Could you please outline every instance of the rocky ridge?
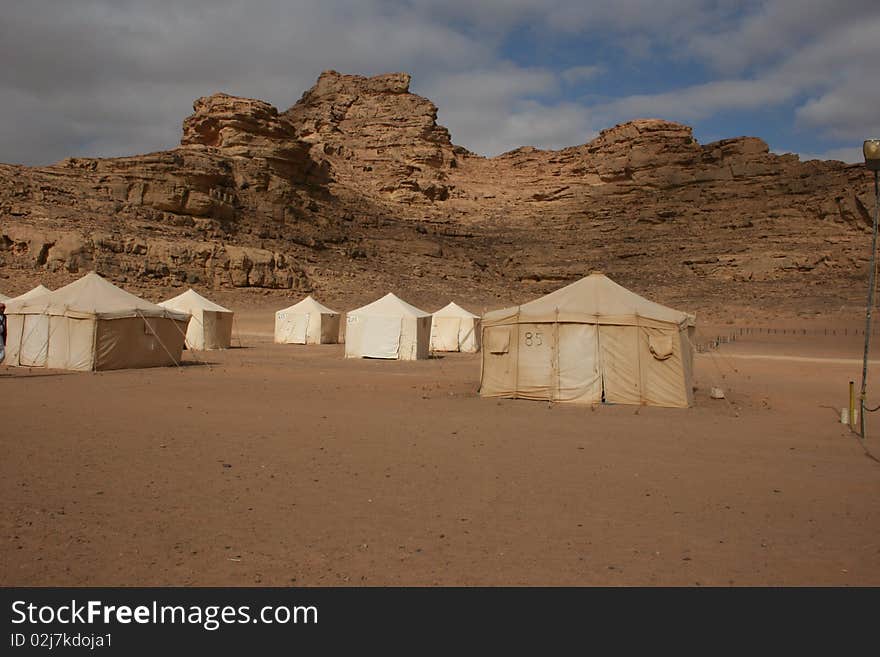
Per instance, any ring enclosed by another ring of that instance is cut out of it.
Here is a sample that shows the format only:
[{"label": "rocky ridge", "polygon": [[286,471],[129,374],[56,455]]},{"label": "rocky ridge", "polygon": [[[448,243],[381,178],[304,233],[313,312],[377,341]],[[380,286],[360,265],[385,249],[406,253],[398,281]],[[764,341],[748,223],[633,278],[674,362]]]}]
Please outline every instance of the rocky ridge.
[{"label": "rocky ridge", "polygon": [[409,92],[410,77],[402,72],[367,78],[328,71],[286,112],[264,102],[221,94],[198,99],[183,124],[182,145],[169,151],[114,159],[69,159],[47,167],[0,166],[0,291],[19,292],[38,279],[59,285],[91,268],[154,297],[180,285],[235,290],[317,291],[330,298],[365,300],[388,287],[430,306],[452,297],[485,305],[525,300],[597,269],[656,299],[693,310],[744,307],[787,308],[794,312],[828,312],[859,303],[867,258],[865,235],[873,206],[868,175],[863,167],[773,154],[762,140],[748,136],[700,145],[686,125],[646,118],[610,128],[586,144],[552,152],[526,147],[488,159],[454,145],[432,102]]}]

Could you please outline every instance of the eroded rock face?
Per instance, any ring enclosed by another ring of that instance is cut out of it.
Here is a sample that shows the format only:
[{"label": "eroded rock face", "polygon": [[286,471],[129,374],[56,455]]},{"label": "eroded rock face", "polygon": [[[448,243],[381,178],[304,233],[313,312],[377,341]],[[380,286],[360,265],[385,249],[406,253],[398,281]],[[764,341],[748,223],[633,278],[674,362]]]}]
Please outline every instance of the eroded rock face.
[{"label": "eroded rock face", "polygon": [[856,304],[865,274],[865,231],[871,222],[868,174],[862,166],[820,161],[801,162],[796,155],[775,155],[761,139],[742,137],[699,145],[688,126],[646,118],[610,128],[585,145],[551,152],[524,147],[491,159],[465,157],[448,178],[455,190],[441,210],[460,224],[479,214],[502,235],[495,252],[504,276],[537,293],[547,292],[596,268],[637,289],[668,290],[667,302],[681,306],[738,304],[813,308]]},{"label": "eroded rock face", "polygon": [[306,291],[310,289],[308,278],[303,270],[281,253],[255,248],[240,247],[187,240],[173,240],[127,237],[121,234],[56,230],[40,230],[22,226],[0,230],[0,253],[22,265],[46,269],[48,273],[64,272],[80,275],[92,270],[116,280],[139,280],[168,281],[189,285],[198,284],[216,287],[258,287]]},{"label": "eroded rock face", "polygon": [[773,154],[759,138],[741,137],[700,145],[687,125],[645,118],[609,128],[587,143],[554,152],[525,147],[488,159],[452,144],[448,131],[437,123],[437,107],[409,91],[410,76],[400,72],[368,78],[328,71],[286,112],[261,101],[218,94],[195,100],[193,114],[184,121],[181,146],[169,151],[112,159],[71,158],[49,167],[0,166],[0,278],[51,276],[58,285],[92,268],[119,281],[146,288],[197,284],[215,287],[342,291],[361,302],[387,288],[410,293],[414,302],[445,303],[450,295],[489,303],[527,300],[599,268],[625,285],[681,308],[749,306],[835,308],[860,301],[868,254],[865,239],[873,207],[870,178],[864,167]]},{"label": "eroded rock face", "polygon": [[196,100],[193,115],[185,120],[181,147],[171,151],[114,159],[67,159],[53,166],[36,168],[0,166],[0,225],[7,264],[79,273],[95,267],[112,276],[121,276],[148,281],[203,283],[223,286],[309,289],[308,276],[296,263],[302,256],[287,244],[315,246],[340,238],[332,220],[320,226],[300,218],[316,213],[328,203],[322,188],[330,179],[329,162],[310,159],[309,145],[298,139],[296,130],[268,103],[219,94]]},{"label": "eroded rock face", "polygon": [[299,129],[303,140],[314,144],[314,151],[332,157],[335,166],[345,172],[348,184],[385,199],[412,204],[448,199],[447,172],[457,164],[455,152],[447,129],[437,124],[437,107],[428,100],[409,92],[410,76],[404,73],[394,73],[368,78],[327,71],[322,73],[317,82],[284,116]]},{"label": "eroded rock face", "polygon": [[262,101],[236,97],[220,93],[211,96],[198,98],[193,105],[194,113],[184,120],[181,145],[199,144],[224,149],[244,149],[236,151],[229,150],[230,154],[249,156],[270,150],[279,145],[300,146],[294,126],[279,116],[276,107]]}]

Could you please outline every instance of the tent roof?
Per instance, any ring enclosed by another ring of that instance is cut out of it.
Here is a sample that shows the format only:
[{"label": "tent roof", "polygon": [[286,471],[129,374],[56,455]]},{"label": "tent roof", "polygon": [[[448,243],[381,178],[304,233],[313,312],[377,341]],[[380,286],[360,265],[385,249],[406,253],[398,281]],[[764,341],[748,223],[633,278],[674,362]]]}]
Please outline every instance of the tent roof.
[{"label": "tent roof", "polygon": [[7,296],[1,293],[0,294],[0,302],[5,302],[10,300],[10,297]]},{"label": "tent roof", "polygon": [[449,317],[479,318],[479,316],[472,313],[463,308],[454,302],[450,302],[448,305],[433,313],[434,316]]},{"label": "tent roof", "polygon": [[6,314],[16,312],[25,302],[36,299],[52,292],[50,289],[41,284],[16,297],[8,299],[5,303],[7,304]]},{"label": "tent roof", "polygon": [[27,300],[13,311],[22,314],[43,314],[85,318],[113,319],[139,316],[148,317],[166,317],[182,320],[188,318],[188,313],[181,313],[162,307],[140,298],[114,285],[94,272],[90,272],[76,281],[55,291]]},{"label": "tent roof", "polygon": [[306,314],[314,313],[325,314],[339,314],[338,312],[327,307],[318,302],[310,295],[304,299],[293,305],[283,309],[277,312],[292,312]]},{"label": "tent roof", "polygon": [[195,310],[205,310],[217,312],[233,312],[228,309],[213,302],[202,296],[191,288],[181,294],[158,304],[160,306],[173,310],[190,313]]},{"label": "tent roof", "polygon": [[354,315],[358,314],[380,316],[397,316],[420,317],[430,316],[430,314],[415,307],[407,303],[392,293],[388,293],[383,297],[369,304],[348,312],[348,315]]},{"label": "tent roof", "polygon": [[609,324],[635,325],[645,320],[655,322],[680,325],[692,325],[695,319],[693,315],[664,306],[646,299],[614,282],[602,273],[593,273],[588,276],[538,299],[522,305],[486,313],[483,318],[484,325],[517,322],[546,322],[561,321]]},{"label": "tent roof", "polygon": [[51,292],[51,290],[41,284],[24,293],[10,300],[19,301],[23,301],[35,298]]}]

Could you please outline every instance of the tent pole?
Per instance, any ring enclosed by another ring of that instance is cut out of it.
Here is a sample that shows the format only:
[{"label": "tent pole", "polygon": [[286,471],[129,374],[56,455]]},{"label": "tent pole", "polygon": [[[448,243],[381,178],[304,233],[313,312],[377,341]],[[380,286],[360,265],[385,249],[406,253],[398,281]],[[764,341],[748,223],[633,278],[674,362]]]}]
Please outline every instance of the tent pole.
[{"label": "tent pole", "polygon": [[97,342],[98,322],[100,321],[96,315],[93,322],[93,338],[92,361],[92,372],[96,372],[98,363],[97,360]]},{"label": "tent pole", "polygon": [[638,374],[639,398],[639,406],[644,405],[644,374],[641,361],[641,337],[642,339],[641,330],[640,317],[638,313],[635,313],[637,334],[636,339],[636,347]]},{"label": "tent pole", "polygon": [[485,355],[484,349],[482,348],[483,340],[483,334],[482,317],[481,315],[480,332],[480,371],[478,388],[477,392],[480,393],[482,389],[484,375]]},{"label": "tent pole", "polygon": [[514,361],[514,399],[518,398],[518,369],[519,371],[518,363],[520,356],[520,320],[521,306],[517,306],[516,323],[516,357]]},{"label": "tent pole", "polygon": [[866,439],[865,426],[865,408],[868,357],[870,346],[872,311],[874,303],[874,297],[876,266],[876,247],[878,231],[878,209],[880,209],[880,171],[874,170],[875,203],[870,264],[869,285],[866,312],[866,322],[862,377],[860,396],[860,435],[862,439]]},{"label": "tent pole", "polygon": [[555,371],[555,388],[554,401],[561,401],[560,396],[560,377],[559,354],[559,311],[557,306],[555,310],[554,337],[553,345],[552,347],[554,351],[552,358],[553,364]]},{"label": "tent pole", "polygon": [[855,419],[854,417],[855,413],[855,402],[854,381],[849,381],[849,403],[848,414],[850,431],[854,429]]},{"label": "tent pole", "polygon": [[[24,327],[25,319],[26,315],[21,315],[22,318],[20,323],[21,325],[18,348],[17,359],[16,365],[21,366],[21,353],[22,347],[24,340]],[[7,323],[8,321],[8,315],[7,317]]]}]

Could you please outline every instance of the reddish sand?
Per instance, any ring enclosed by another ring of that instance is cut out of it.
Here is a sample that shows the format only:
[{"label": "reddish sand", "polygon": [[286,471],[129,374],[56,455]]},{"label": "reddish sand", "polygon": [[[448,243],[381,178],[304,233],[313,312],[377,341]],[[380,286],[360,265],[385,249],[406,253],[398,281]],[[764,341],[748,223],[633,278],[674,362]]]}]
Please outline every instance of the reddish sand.
[{"label": "reddish sand", "polygon": [[[83,374],[0,368],[0,414],[2,421],[0,472],[0,583],[7,585],[845,585],[880,585],[880,464],[867,452],[880,453],[880,412],[870,417],[867,449],[838,421],[848,379],[860,380],[861,337],[747,336],[697,358],[697,405],[687,410],[607,406],[592,408],[477,397],[479,356],[459,355],[412,363],[342,359],[342,346],[298,347],[271,344],[271,311],[244,313],[237,322],[245,348],[186,355],[187,367]],[[871,380],[872,404],[880,398],[880,366]],[[727,400],[709,400],[711,385],[723,386]]]}]

